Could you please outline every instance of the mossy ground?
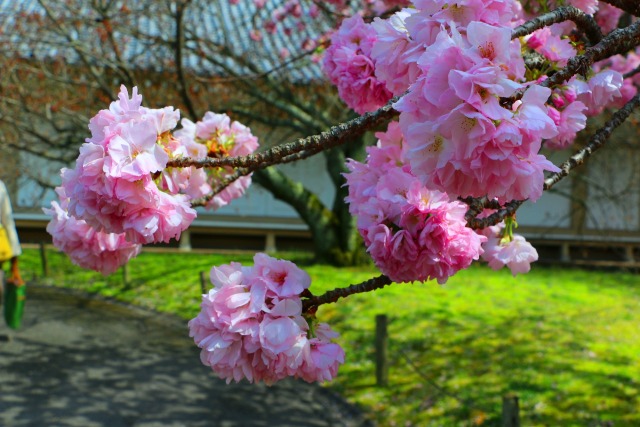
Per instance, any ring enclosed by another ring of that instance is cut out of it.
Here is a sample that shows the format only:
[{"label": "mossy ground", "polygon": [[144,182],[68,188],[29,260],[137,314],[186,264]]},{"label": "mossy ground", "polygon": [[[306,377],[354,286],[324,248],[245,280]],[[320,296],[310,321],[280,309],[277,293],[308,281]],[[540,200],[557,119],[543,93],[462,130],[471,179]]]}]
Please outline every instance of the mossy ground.
[{"label": "mossy ground", "polygon": [[[500,425],[502,395],[516,393],[520,400],[522,426],[640,426],[640,281],[638,275],[621,272],[601,272],[535,266],[531,273],[513,278],[508,271],[494,272],[483,266],[475,266],[458,274],[443,287],[434,283],[394,285],[372,293],[355,296],[321,308],[317,316],[341,333],[340,341],[348,356],[336,380],[330,386],[353,402],[362,405],[381,426],[419,426]],[[21,260],[24,278],[97,293],[190,318],[198,312],[200,297],[200,272],[232,260],[250,264],[253,256],[245,254],[143,253],[129,265],[129,283],[124,285],[122,272],[106,277],[74,267],[65,256],[53,250],[48,251],[51,276],[43,280],[38,250],[28,248]],[[278,254],[298,262],[312,277],[312,293],[319,294],[330,289],[360,282],[379,274],[373,267],[341,268],[311,264],[309,254]],[[375,317],[378,313],[389,316],[390,385],[385,388],[375,387],[374,344]]]}]

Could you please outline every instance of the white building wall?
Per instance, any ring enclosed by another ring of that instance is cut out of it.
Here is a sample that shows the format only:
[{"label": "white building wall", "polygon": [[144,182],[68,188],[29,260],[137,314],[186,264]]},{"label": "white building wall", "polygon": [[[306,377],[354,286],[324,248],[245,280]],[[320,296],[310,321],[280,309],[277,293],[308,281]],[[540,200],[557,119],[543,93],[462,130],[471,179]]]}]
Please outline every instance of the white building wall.
[{"label": "white building wall", "polygon": [[[640,226],[640,153],[636,149],[603,150],[591,159],[588,165],[589,195],[587,202],[589,209],[587,216],[586,231],[619,230],[639,231]],[[215,212],[199,209],[199,216],[194,225],[217,227],[249,227],[257,229],[280,229],[303,230],[307,229],[293,208],[273,197],[269,192],[257,185],[252,185],[243,198],[236,200]],[[554,192],[547,192],[535,203],[526,202],[518,211],[517,220],[522,227],[565,229],[569,232],[571,225],[571,179],[566,179],[554,187]],[[327,206],[331,206],[335,197],[335,189],[326,170],[325,158],[320,154],[308,159],[280,166],[292,179],[303,182],[307,188],[316,193]],[[38,208],[49,205],[54,196],[52,190],[44,194],[35,183],[25,178],[21,182],[17,205],[17,216],[26,219],[45,219]],[[57,174],[56,165],[31,158],[28,163],[34,172]],[[556,153],[551,159],[557,164],[567,157],[566,153]]]},{"label": "white building wall", "polygon": [[[241,199],[235,200],[230,204],[221,208],[211,215],[230,215],[293,218],[298,218],[296,211],[288,205],[274,198],[268,191],[257,185],[252,185]],[[279,168],[295,181],[303,182],[306,187],[319,196],[325,205],[331,206],[335,197],[335,189],[327,172],[325,158],[321,153],[313,157],[300,161],[279,166]]]},{"label": "white building wall", "polygon": [[588,177],[589,183],[589,195],[587,201],[589,208],[589,214],[587,218],[587,230],[640,230],[639,210],[640,206],[640,154],[637,149],[627,148],[618,149],[603,149],[593,158],[589,165]]}]

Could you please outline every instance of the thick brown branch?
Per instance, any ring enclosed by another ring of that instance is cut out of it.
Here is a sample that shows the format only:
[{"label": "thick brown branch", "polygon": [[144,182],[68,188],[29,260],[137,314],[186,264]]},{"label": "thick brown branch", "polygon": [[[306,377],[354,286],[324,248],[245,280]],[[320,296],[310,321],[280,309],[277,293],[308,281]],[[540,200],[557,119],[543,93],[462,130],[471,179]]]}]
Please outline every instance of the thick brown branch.
[{"label": "thick brown branch", "polygon": [[269,166],[301,158],[294,156],[298,153],[305,152],[305,157],[315,154],[327,149],[349,142],[353,138],[389,120],[397,114],[392,105],[398,98],[393,98],[388,104],[374,112],[366,114],[344,123],[332,127],[327,131],[292,142],[276,146],[264,152],[242,157],[229,157],[217,159],[205,159],[197,160],[186,158],[171,160],[166,167],[186,167],[193,166],[197,168],[205,167],[210,168],[225,166],[248,168],[252,170],[264,169]]},{"label": "thick brown branch", "polygon": [[303,300],[303,312],[307,312],[323,304],[333,303],[340,299],[354,294],[368,292],[380,289],[392,283],[391,279],[384,275],[382,275],[364,282],[344,288],[339,288],[329,291],[322,295],[318,296],[313,296],[307,299]]},{"label": "thick brown branch", "polygon": [[472,197],[460,198],[459,200],[469,205],[469,208],[465,215],[465,219],[469,221],[473,219],[478,215],[484,211],[484,209],[492,209],[497,210],[502,207],[496,199],[489,200],[486,196],[477,198]]},{"label": "thick brown branch", "polygon": [[548,190],[569,174],[571,170],[585,162],[593,153],[604,145],[610,137],[611,133],[627,119],[634,109],[640,106],[640,93],[633,98],[622,108],[616,112],[610,120],[605,123],[605,125],[596,132],[585,147],[571,157],[561,165],[561,171],[553,174],[545,180],[544,186],[544,190]]},{"label": "thick brown branch", "polygon": [[573,21],[576,25],[587,37],[591,45],[597,44],[602,38],[602,33],[600,28],[592,16],[586,14],[582,11],[572,6],[564,6],[530,20],[515,28],[512,33],[512,39],[524,36],[532,33],[537,30],[551,25],[569,20]]}]

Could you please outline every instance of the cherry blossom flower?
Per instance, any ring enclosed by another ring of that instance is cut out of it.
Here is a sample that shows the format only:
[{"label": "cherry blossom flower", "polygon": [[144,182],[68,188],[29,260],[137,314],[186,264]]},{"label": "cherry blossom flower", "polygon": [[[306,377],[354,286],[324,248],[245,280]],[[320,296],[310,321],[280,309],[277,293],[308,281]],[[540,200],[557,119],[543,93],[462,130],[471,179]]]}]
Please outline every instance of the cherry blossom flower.
[{"label": "cherry blossom flower", "polygon": [[351,172],[345,175],[349,189],[347,200],[350,204],[350,212],[357,217],[357,225],[369,253],[380,270],[395,282],[426,281],[434,278],[440,283],[445,283],[447,279],[461,269],[467,268],[473,260],[477,260],[482,250],[480,245],[486,239],[465,226],[466,205],[457,201],[451,201],[445,193],[429,190],[413,175],[408,165],[403,164],[403,144],[398,132],[399,125],[392,123],[386,134],[378,133],[379,141],[378,146],[369,148],[367,162],[363,164],[350,160],[347,165]]},{"label": "cherry blossom flower", "polygon": [[323,63],[323,69],[330,79],[338,88],[339,95],[348,106],[360,114],[377,109],[386,103],[391,97],[391,92],[386,88],[384,83],[375,77],[375,63],[371,56],[372,47],[377,37],[376,32],[371,25],[366,24],[358,14],[344,20],[338,30],[331,38],[331,45],[326,51]]},{"label": "cherry blossom flower", "polygon": [[62,180],[65,195],[69,197],[68,209],[71,216],[84,220],[91,226],[106,233],[125,234],[127,240],[133,243],[167,242],[173,238],[177,239],[195,218],[196,212],[190,206],[185,196],[168,194],[161,191],[154,181],[153,175],[162,171],[165,167],[169,158],[161,143],[165,135],[177,122],[180,113],[169,107],[153,110],[141,106],[142,98],[134,87],[130,99],[127,89],[122,85],[118,101],[112,102],[108,110],[101,110],[90,122],[91,137],[82,146],[74,169],[63,169]]},{"label": "cherry blossom flower", "polygon": [[[254,152],[258,146],[258,140],[251,132],[249,128],[236,121],[231,121],[230,117],[225,114],[218,114],[208,111],[200,122],[194,123],[187,119],[181,120],[182,128],[174,133],[181,145],[192,148],[198,158],[209,157],[217,158],[227,156],[245,156]],[[186,183],[182,184],[183,191],[193,198],[202,196],[212,191],[211,187],[216,185],[233,174],[234,169],[229,167],[205,170],[192,168]],[[242,196],[251,183],[251,175],[240,177],[215,195],[205,206],[209,209],[217,209],[228,204],[233,200]],[[189,154],[194,157],[193,153],[176,153],[176,157]],[[198,191],[189,191],[196,188]]]},{"label": "cherry blossom flower", "polygon": [[202,297],[201,313],[189,322],[190,335],[201,349],[201,361],[227,382],[243,380],[272,384],[289,376],[297,377],[309,382],[332,380],[336,375],[339,365],[344,362],[344,352],[340,346],[330,341],[338,336],[325,324],[316,322],[315,318],[303,316],[300,294],[310,286],[310,277],[291,262],[272,258],[264,254],[257,254],[254,258],[254,267],[247,267],[234,263],[212,268],[210,277],[214,288]]},{"label": "cherry blossom flower", "polygon": [[581,101],[576,101],[569,104],[559,111],[549,107],[550,112],[549,116],[553,118],[558,130],[558,135],[546,141],[544,146],[555,149],[563,149],[569,146],[575,139],[577,133],[586,127],[586,115],[582,112],[588,108]]},{"label": "cherry blossom flower", "polygon": [[502,234],[505,227],[504,222],[498,225],[489,227],[480,232],[489,239],[483,244],[484,252],[481,256],[483,260],[487,261],[490,268],[498,270],[506,266],[511,270],[513,277],[520,273],[526,273],[530,271],[530,264],[538,260],[538,255],[535,249],[523,236],[515,234],[509,237]]},{"label": "cherry blossom flower", "polygon": [[375,63],[375,77],[383,82],[388,90],[395,96],[400,95],[406,91],[411,82],[415,81],[419,71],[416,61],[405,60],[405,57],[411,55],[411,41],[404,20],[416,11],[412,9],[404,9],[387,19],[376,18],[372,24],[377,34],[377,38],[372,48],[371,57]]},{"label": "cherry blossom flower", "polygon": [[83,221],[70,216],[66,209],[68,199],[64,194],[64,189],[59,186],[56,190],[60,199],[60,204],[53,200],[50,210],[44,207],[43,211],[52,218],[47,226],[47,231],[52,237],[54,246],[67,254],[73,263],[83,268],[87,268],[100,272],[105,275],[109,275],[140,253],[141,245],[126,241],[124,234],[106,233],[96,230]]},{"label": "cherry blossom flower", "polygon": [[596,22],[600,27],[603,33],[607,33],[617,28],[620,19],[624,12],[620,9],[607,3],[598,3],[598,11],[595,16]]}]

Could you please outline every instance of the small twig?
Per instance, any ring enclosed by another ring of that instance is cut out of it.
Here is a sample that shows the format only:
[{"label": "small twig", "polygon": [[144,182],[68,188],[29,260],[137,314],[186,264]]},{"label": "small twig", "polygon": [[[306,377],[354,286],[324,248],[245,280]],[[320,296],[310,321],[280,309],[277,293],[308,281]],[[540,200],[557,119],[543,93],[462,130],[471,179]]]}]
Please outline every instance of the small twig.
[{"label": "small twig", "polygon": [[303,313],[311,310],[321,305],[336,302],[339,298],[344,298],[350,295],[372,291],[382,288],[392,283],[391,279],[384,275],[381,275],[359,284],[355,284],[344,288],[339,288],[329,291],[322,295],[318,296],[314,296],[303,300]]},{"label": "small twig", "polygon": [[539,29],[549,26],[553,24],[563,22],[569,20],[573,21],[580,30],[585,34],[591,45],[595,45],[601,40],[603,36],[600,28],[593,17],[572,6],[564,6],[530,20],[515,28],[512,33],[512,39],[528,35]]},{"label": "small twig", "polygon": [[[261,165],[257,164],[246,168],[238,168],[231,174],[217,184],[208,195],[192,200],[191,205],[194,206],[205,206],[213,197],[242,176],[246,176],[256,171],[265,168]],[[284,164],[304,159],[316,154],[315,152],[302,151],[288,156],[283,157],[277,164]]]},{"label": "small twig", "polygon": [[549,66],[548,60],[542,55],[534,51],[530,52],[526,52],[523,56],[526,68],[530,70],[536,69],[538,70],[542,70]]},{"label": "small twig", "polygon": [[210,193],[204,196],[197,199],[193,199],[190,203],[192,207],[202,206],[206,206],[214,197],[238,179],[243,176],[249,175],[252,172],[244,168],[239,168],[222,180],[214,187],[212,189]]},{"label": "small twig", "polygon": [[640,66],[638,66],[638,67],[622,75],[624,79],[632,77],[639,73],[640,73]]}]

